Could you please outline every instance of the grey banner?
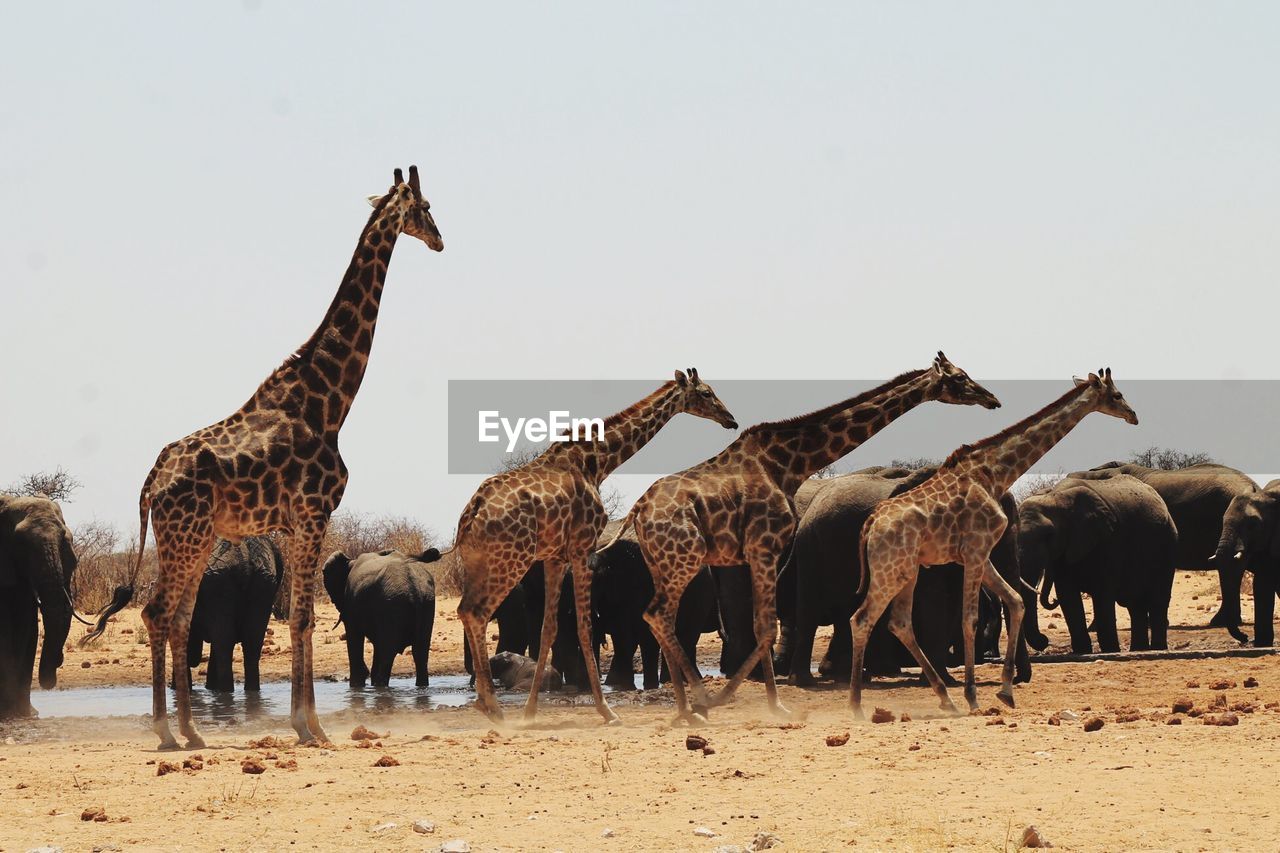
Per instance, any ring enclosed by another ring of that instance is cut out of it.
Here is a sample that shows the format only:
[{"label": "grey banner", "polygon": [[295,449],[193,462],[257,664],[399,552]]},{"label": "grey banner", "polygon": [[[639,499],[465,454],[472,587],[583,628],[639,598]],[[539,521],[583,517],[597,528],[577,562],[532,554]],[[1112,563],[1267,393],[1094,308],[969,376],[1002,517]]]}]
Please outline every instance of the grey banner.
[{"label": "grey banner", "polygon": [[[1280,450],[1274,436],[1280,420],[1280,380],[1117,380],[1117,384],[1140,417],[1137,427],[1097,413],[1091,415],[1039,462],[1032,472],[1073,471],[1128,457],[1152,446],[1207,454],[1211,459],[1251,473],[1280,471]],[[500,416],[514,426],[519,418],[549,420],[550,412],[561,412],[563,418],[605,418],[652,393],[662,382],[638,380],[450,380],[448,384],[448,465],[450,474],[489,474],[501,469],[512,459],[507,431],[495,421]],[[943,458],[956,447],[991,435],[1044,407],[1072,387],[1070,380],[993,380],[982,383],[1004,403],[997,411],[929,402],[906,414],[835,466],[844,470],[908,459]],[[885,380],[723,380],[710,383],[742,426],[804,414],[858,394]],[[658,475],[679,471],[718,453],[738,434],[709,421],[682,414],[666,425],[646,447],[619,469],[619,473]],[[511,451],[522,459],[546,446],[546,441],[529,441],[521,434]],[[490,431],[497,441],[479,441],[480,412],[493,412]]]}]

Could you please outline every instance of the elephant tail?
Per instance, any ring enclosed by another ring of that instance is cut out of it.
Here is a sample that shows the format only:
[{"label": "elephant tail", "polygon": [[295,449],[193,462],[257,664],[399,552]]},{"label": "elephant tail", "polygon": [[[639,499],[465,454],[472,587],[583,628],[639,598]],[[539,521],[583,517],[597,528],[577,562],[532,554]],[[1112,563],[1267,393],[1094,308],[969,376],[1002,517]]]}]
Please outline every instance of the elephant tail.
[{"label": "elephant tail", "polygon": [[634,520],[635,508],[633,507],[621,524],[610,541],[601,547],[596,549],[595,554],[600,554],[609,549],[619,541],[628,529],[633,526]]},{"label": "elephant tail", "polygon": [[157,466],[153,466],[145,481],[139,498],[140,528],[136,561],[128,584],[120,586],[115,589],[111,603],[101,612],[93,629],[80,639],[78,645],[83,646],[95,640],[103,634],[107,623],[111,616],[123,609],[131,602],[134,594],[145,551],[145,544],[147,539],[152,496],[151,491],[157,474]]}]

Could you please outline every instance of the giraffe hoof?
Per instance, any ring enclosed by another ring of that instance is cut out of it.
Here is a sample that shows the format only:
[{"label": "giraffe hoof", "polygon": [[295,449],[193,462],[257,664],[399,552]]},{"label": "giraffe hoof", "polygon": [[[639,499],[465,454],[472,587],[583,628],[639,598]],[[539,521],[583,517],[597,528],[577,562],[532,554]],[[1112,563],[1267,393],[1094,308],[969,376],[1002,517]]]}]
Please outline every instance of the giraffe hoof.
[{"label": "giraffe hoof", "polygon": [[612,717],[605,720],[604,725],[608,727],[621,727],[623,724],[621,719],[615,714]]},{"label": "giraffe hoof", "polygon": [[206,743],[202,737],[198,734],[193,734],[188,737],[185,747],[188,750],[206,749]]},{"label": "giraffe hoof", "polygon": [[171,737],[162,741],[158,747],[159,751],[175,751],[180,749],[180,745],[175,738]]},{"label": "giraffe hoof", "polygon": [[855,719],[860,721],[865,719],[865,715],[860,705],[852,705],[851,708],[852,713]]},{"label": "giraffe hoof", "polygon": [[996,694],[998,699],[1009,707],[1012,708],[1016,707],[1013,693],[1011,689],[1002,689]]},{"label": "giraffe hoof", "polygon": [[774,705],[771,710],[774,716],[780,719],[788,720],[792,718],[792,712],[780,703]]}]

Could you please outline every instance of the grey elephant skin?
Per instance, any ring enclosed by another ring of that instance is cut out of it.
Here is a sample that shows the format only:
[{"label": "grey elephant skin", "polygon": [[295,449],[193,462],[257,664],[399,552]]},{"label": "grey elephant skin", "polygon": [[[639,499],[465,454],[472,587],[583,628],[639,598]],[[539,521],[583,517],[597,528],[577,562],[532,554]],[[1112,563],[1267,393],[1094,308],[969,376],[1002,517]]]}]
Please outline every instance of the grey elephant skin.
[{"label": "grey elephant skin", "polygon": [[1275,599],[1280,590],[1280,479],[1270,481],[1257,493],[1236,495],[1224,516],[1221,536],[1213,558],[1216,564],[1235,564],[1236,568],[1250,571],[1253,575],[1255,646],[1268,647],[1274,644],[1274,617]]},{"label": "grey elephant skin", "polygon": [[0,494],[0,719],[33,716],[35,712],[30,701],[32,676],[35,665],[38,633],[37,615],[43,624],[44,638],[40,651],[39,682],[43,689],[55,688],[73,613],[69,587],[77,564],[70,532],[58,505],[49,499]]},{"label": "grey elephant skin", "polygon": [[[532,687],[537,661],[518,653],[505,651],[490,657],[492,677],[503,689],[528,691]],[[563,684],[562,676],[553,666],[548,665],[543,677],[542,688],[543,692],[558,690]]]},{"label": "grey elephant skin", "polygon": [[1125,474],[1136,477],[1154,488],[1162,497],[1179,532],[1176,568],[1202,570],[1217,569],[1219,577],[1222,604],[1208,624],[1213,627],[1224,627],[1238,642],[1248,642],[1248,637],[1241,630],[1240,587],[1244,568],[1232,560],[1220,566],[1211,560],[1220,538],[1224,516],[1230,504],[1237,496],[1252,494],[1258,490],[1257,484],[1242,471],[1215,463],[1203,463],[1176,470],[1153,469],[1140,465],[1111,462],[1085,472],[1075,472],[1067,475],[1072,478],[1099,479]]},{"label": "grey elephant skin", "polygon": [[1047,609],[1057,606],[1049,599],[1054,586],[1070,634],[1073,653],[1092,653],[1081,593],[1091,595],[1099,646],[1104,653],[1120,651],[1115,612],[1116,604],[1128,608],[1131,624],[1130,650],[1167,649],[1168,608],[1178,547],[1178,530],[1162,498],[1152,487],[1132,476],[1117,475],[1104,479],[1091,480],[1067,478],[1047,492],[1027,497],[1019,507],[1019,560],[1026,578],[1041,585],[1041,604]]},{"label": "grey elephant skin", "polygon": [[206,641],[210,647],[205,686],[209,691],[232,692],[234,688],[232,661],[235,645],[241,645],[244,670],[243,690],[260,691],[260,658],[275,599],[283,577],[284,563],[280,550],[270,537],[248,537],[236,544],[223,539],[217,542],[201,580],[193,613],[188,645],[188,667],[195,668],[201,662]]},{"label": "grey elephant skin", "polygon": [[[790,684],[806,685],[814,682],[811,671],[814,636],[818,625],[833,624],[834,634],[826,656],[819,666],[819,672],[842,682],[851,675],[852,657],[849,619],[860,602],[858,548],[862,527],[877,503],[922,483],[934,473],[934,468],[873,467],[821,482],[798,524],[791,552],[779,576],[779,602],[784,624],[783,641],[778,657],[779,670],[788,672]],[[961,639],[960,620],[961,568],[954,564],[922,568],[914,594],[913,624],[920,646],[941,674],[952,662],[951,650]],[[1007,495],[1001,503],[1011,522],[991,556],[1000,575],[1020,592],[1026,607],[1016,660],[1018,681],[1030,681],[1031,669],[1026,644],[1042,650],[1048,642],[1038,629],[1035,591],[1023,581],[1017,558],[1017,512],[1013,499]],[[866,669],[873,673],[895,673],[910,657],[885,628],[883,618],[869,641]],[[1000,609],[988,604],[980,615],[982,649],[999,645]]]},{"label": "grey elephant skin", "polygon": [[[329,556],[323,568],[324,585],[345,626],[349,663],[349,682],[352,687],[363,687],[367,679],[376,687],[388,687],[395,657],[409,648],[412,652],[417,687],[429,685],[429,653],[435,614],[435,581],[426,564],[440,559],[437,549],[429,549],[420,555],[407,555],[393,549],[362,554],[353,561],[340,551]],[[374,648],[371,670],[364,662],[364,643],[367,638]]]}]

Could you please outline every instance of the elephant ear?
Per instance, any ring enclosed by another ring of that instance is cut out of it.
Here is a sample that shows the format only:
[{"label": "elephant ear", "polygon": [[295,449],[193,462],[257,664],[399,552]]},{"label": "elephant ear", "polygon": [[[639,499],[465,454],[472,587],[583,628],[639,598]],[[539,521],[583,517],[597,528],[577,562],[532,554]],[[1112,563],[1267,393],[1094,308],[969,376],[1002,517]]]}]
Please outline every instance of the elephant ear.
[{"label": "elephant ear", "polygon": [[1089,489],[1079,489],[1068,511],[1069,515],[1066,536],[1065,558],[1068,563],[1077,563],[1085,558],[1103,541],[1113,528],[1113,519],[1099,495]]},{"label": "elephant ear", "polygon": [[335,551],[326,561],[322,570],[323,583],[326,591],[337,608],[341,611],[345,604],[345,596],[347,580],[351,569],[351,560],[341,551]]},{"label": "elephant ear", "polygon": [[1280,559],[1280,499],[1272,508],[1272,513],[1273,518],[1272,527],[1272,534],[1269,546],[1270,554],[1273,558]]},{"label": "elephant ear", "polygon": [[18,576],[15,562],[10,551],[9,544],[0,537],[0,588],[16,585],[18,582]]}]

